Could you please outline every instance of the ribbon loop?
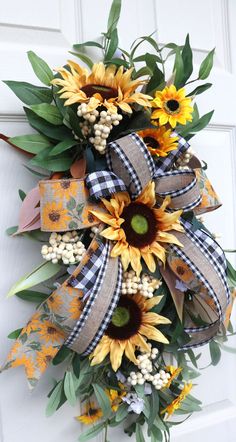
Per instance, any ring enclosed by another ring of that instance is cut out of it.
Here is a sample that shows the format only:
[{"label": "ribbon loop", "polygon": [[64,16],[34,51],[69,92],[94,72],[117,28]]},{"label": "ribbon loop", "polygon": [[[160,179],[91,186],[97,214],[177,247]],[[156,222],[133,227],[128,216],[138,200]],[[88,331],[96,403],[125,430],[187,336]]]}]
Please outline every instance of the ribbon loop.
[{"label": "ribbon loop", "polygon": [[113,194],[118,192],[127,190],[125,185],[123,181],[112,172],[106,171],[97,171],[90,174],[86,177],[85,182],[90,194],[90,196],[96,199],[100,199],[101,197],[105,198]]}]

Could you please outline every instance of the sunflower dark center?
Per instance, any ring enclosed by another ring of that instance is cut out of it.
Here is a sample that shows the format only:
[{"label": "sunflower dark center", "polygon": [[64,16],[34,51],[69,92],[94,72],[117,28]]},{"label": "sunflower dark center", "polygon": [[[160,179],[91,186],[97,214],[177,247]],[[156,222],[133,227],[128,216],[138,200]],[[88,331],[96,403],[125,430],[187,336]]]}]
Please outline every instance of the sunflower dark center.
[{"label": "sunflower dark center", "polygon": [[88,413],[87,411],[88,416],[92,416],[96,415],[98,410],[94,408],[89,408]]},{"label": "sunflower dark center", "polygon": [[159,142],[154,138],[152,137],[146,136],[148,137],[144,137],[144,142],[150,147],[154,149],[158,149],[160,146]]},{"label": "sunflower dark center", "polygon": [[117,309],[122,309],[123,315],[125,309],[127,313],[125,313],[126,317],[126,322],[122,325],[114,325],[113,318],[106,331],[106,333],[111,339],[124,340],[128,339],[137,334],[140,327],[142,323],[142,312],[140,308],[134,299],[129,298],[126,296],[121,296]]},{"label": "sunflower dark center", "polygon": [[118,92],[117,89],[111,87],[100,85],[93,84],[89,84],[84,86],[80,89],[88,96],[86,97],[92,97],[94,94],[99,93],[105,101],[111,98],[115,98],[118,96]]},{"label": "sunflower dark center", "polygon": [[174,113],[178,111],[180,106],[178,101],[173,99],[166,101],[166,107],[168,111],[172,113],[172,112]]},{"label": "sunflower dark center", "polygon": [[63,189],[67,189],[70,188],[70,181],[68,180],[69,181],[65,180],[62,180],[60,184]]},{"label": "sunflower dark center", "polygon": [[53,327],[49,326],[47,329],[48,334],[52,334],[51,335],[56,333],[56,329]]},{"label": "sunflower dark center", "polygon": [[182,276],[183,274],[184,276],[185,271],[183,267],[179,266],[178,266],[176,270],[178,274]]},{"label": "sunflower dark center", "polygon": [[142,248],[154,242],[156,236],[157,224],[155,216],[153,210],[147,206],[141,203],[132,203],[123,210],[122,217],[126,221],[121,225],[125,232],[127,241],[130,245],[138,248]]},{"label": "sunflower dark center", "polygon": [[53,222],[57,222],[60,218],[60,213],[56,211],[53,211],[49,213],[49,219]]}]

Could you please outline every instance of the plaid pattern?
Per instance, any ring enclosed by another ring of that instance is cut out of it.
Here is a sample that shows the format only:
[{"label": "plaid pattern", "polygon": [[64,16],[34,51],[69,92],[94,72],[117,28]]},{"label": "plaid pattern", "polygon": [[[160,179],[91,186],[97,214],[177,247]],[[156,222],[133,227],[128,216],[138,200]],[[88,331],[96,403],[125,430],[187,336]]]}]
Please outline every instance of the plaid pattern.
[{"label": "plaid pattern", "polygon": [[[130,185],[128,190],[132,199],[137,198],[142,191],[142,186],[140,180],[136,171],[132,164],[122,149],[119,144],[119,140],[110,142],[106,151],[106,157],[108,166],[111,171],[113,171],[112,165],[111,154],[111,150],[113,149],[120,160],[123,163],[124,167],[128,173],[130,178]],[[142,152],[144,157],[146,161],[152,177],[153,179],[155,172],[155,165],[153,160],[147,148],[147,147],[143,141],[135,132],[127,136],[133,139]],[[130,188],[132,183],[136,191],[132,192],[131,193]]]},{"label": "plaid pattern", "polygon": [[85,299],[88,295],[88,294],[93,287],[95,283],[100,268],[103,262],[103,256],[105,244],[100,238],[99,240],[99,246],[95,252],[91,254],[90,258],[87,262],[82,268],[77,277],[72,276],[69,280],[68,284],[75,288],[82,290],[85,294]]},{"label": "plaid pattern", "polygon": [[91,353],[95,348],[101,339],[105,332],[111,320],[114,311],[118,303],[120,296],[123,277],[123,273],[122,266],[120,259],[119,258],[118,269],[118,275],[116,285],[114,292],[113,297],[111,304],[110,304],[103,321],[98,330],[92,341],[85,352],[84,351],[83,356],[85,356]]},{"label": "plaid pattern", "polygon": [[186,221],[182,222],[185,229],[187,236],[191,239],[194,244],[202,250],[216,270],[224,286],[227,299],[227,304],[231,303],[230,302],[230,292],[226,276],[226,271],[227,265],[225,256],[223,251],[217,242],[206,232],[200,229],[199,229],[194,232],[191,229],[191,224]]},{"label": "plaid pattern", "polygon": [[152,179],[153,178],[155,174],[155,164],[153,159],[146,145],[141,137],[136,133],[131,133],[130,136],[136,143],[137,145],[140,149],[146,161],[151,174]]},{"label": "plaid pattern", "polygon": [[170,169],[179,157],[181,155],[188,149],[190,145],[189,144],[186,140],[177,134],[177,132],[173,131],[173,136],[177,136],[179,137],[178,141],[178,145],[177,149],[173,150],[174,151],[169,152],[167,156],[163,158],[159,158],[156,162],[155,178],[159,175],[161,175],[165,172]]},{"label": "plaid pattern", "polygon": [[85,180],[86,186],[88,189],[91,197],[98,199],[107,197],[114,193],[122,191],[126,191],[126,187],[124,183],[121,179],[117,177],[117,175],[112,172],[106,171],[98,171],[89,174]]},{"label": "plaid pattern", "polygon": [[86,303],[82,313],[73,330],[65,342],[66,346],[70,347],[78,337],[86,321],[89,316],[92,306],[100,290],[104,277],[110,253],[111,246],[109,241],[106,241],[105,245],[102,252],[102,261],[96,278],[91,291],[89,295],[88,301]]}]

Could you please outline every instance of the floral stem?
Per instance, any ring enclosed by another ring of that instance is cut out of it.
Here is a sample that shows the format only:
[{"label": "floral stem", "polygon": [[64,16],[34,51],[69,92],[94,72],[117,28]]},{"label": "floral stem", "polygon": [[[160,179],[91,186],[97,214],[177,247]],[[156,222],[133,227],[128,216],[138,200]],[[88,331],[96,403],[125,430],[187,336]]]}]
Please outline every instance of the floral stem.
[{"label": "floral stem", "polygon": [[108,425],[106,421],[104,432],[104,442],[108,442],[107,435],[108,437]]}]

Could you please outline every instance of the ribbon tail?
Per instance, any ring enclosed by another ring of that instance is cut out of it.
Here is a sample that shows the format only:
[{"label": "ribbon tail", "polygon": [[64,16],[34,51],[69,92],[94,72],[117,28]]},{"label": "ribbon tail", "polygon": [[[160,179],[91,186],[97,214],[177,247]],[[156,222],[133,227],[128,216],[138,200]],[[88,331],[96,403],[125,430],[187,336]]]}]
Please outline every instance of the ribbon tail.
[{"label": "ribbon tail", "polygon": [[176,288],[175,283],[176,279],[174,278],[173,277],[173,273],[167,263],[164,268],[164,266],[160,266],[160,271],[164,280],[168,287],[175,305],[176,311],[181,322],[183,322],[183,316],[184,306],[185,294]]}]

